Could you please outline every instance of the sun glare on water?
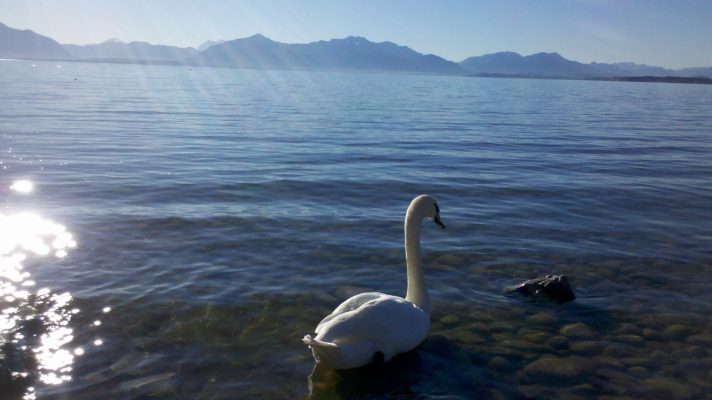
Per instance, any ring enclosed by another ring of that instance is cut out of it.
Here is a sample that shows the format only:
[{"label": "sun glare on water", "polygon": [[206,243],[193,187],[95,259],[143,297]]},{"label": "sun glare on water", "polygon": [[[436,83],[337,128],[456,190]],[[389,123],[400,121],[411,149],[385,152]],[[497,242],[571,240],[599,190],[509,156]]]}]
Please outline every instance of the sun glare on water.
[{"label": "sun glare on water", "polygon": [[34,189],[34,184],[32,181],[28,180],[18,180],[13,183],[10,187],[10,189],[16,191],[16,192],[26,194],[32,192]]},{"label": "sun glare on water", "polygon": [[[77,244],[73,235],[62,225],[30,212],[22,212],[11,214],[0,213],[0,342],[13,346],[15,351],[31,356],[37,362],[33,368],[23,364],[9,365],[10,379],[24,382],[28,385],[23,399],[34,399],[36,395],[35,383],[53,385],[71,380],[71,372],[75,357],[82,355],[83,351],[80,347],[72,348],[73,331],[69,323],[76,310],[72,307],[73,299],[71,293],[54,293],[48,288],[34,290],[35,283],[26,269],[26,261],[34,258],[49,257],[64,258]],[[17,181],[10,188],[21,193],[31,193],[34,185],[29,181]]]}]

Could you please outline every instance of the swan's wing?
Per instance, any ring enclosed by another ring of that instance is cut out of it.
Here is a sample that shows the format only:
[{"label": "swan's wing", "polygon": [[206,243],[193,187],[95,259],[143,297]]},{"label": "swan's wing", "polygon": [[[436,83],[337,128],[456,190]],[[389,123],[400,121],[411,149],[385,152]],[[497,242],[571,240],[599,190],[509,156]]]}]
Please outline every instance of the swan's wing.
[{"label": "swan's wing", "polygon": [[380,294],[364,302],[357,308],[340,314],[336,314],[331,318],[326,319],[319,325],[316,339],[326,342],[339,343],[370,342],[374,349],[390,356],[396,353],[407,351],[418,345],[426,337],[429,327],[429,316],[421,309],[412,303],[399,297]]},{"label": "swan's wing", "polygon": [[357,309],[367,302],[387,295],[375,292],[369,292],[356,295],[348,299],[342,303],[329,315],[324,318],[317,326],[314,333],[319,333],[322,326],[334,318],[344,313]]}]

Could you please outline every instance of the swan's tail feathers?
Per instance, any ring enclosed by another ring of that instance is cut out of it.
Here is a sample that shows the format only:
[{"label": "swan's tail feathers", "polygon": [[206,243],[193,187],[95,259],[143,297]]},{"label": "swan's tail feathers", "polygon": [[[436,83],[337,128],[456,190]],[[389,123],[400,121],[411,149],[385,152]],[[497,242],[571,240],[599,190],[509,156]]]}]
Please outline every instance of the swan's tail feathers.
[{"label": "swan's tail feathers", "polygon": [[302,341],[310,348],[317,363],[329,362],[334,360],[338,360],[342,351],[337,344],[314,339],[311,335],[305,335]]},{"label": "swan's tail feathers", "polygon": [[314,339],[311,335],[305,335],[303,339],[302,340],[305,344],[313,348],[336,348],[339,346],[334,343],[326,342]]}]

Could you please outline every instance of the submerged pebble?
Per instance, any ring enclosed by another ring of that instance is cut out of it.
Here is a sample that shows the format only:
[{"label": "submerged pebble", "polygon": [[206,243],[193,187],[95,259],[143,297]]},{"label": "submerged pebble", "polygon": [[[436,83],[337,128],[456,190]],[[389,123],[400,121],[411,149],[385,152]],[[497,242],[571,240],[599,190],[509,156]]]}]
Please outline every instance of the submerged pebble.
[{"label": "submerged pebble", "polygon": [[583,358],[577,357],[567,357],[563,358],[553,357],[542,357],[531,363],[527,364],[524,368],[524,372],[529,376],[533,378],[550,378],[567,380],[580,378],[591,372],[592,368],[590,362]]},{"label": "submerged pebble", "polygon": [[680,324],[673,324],[668,326],[663,330],[661,334],[663,338],[670,340],[683,340],[694,331],[690,327]]},{"label": "submerged pebble", "polygon": [[650,328],[643,328],[642,331],[642,335],[645,340],[653,341],[654,340],[659,340],[663,337],[657,331]]},{"label": "submerged pebble", "polygon": [[613,333],[621,335],[622,334],[639,334],[641,330],[635,324],[629,323],[625,322],[627,323],[621,323],[613,332]]},{"label": "submerged pebble", "polygon": [[551,337],[550,333],[545,332],[543,331],[535,330],[527,328],[522,328],[517,332],[517,336],[527,341],[538,343],[545,343]]},{"label": "submerged pebble", "polygon": [[572,393],[584,396],[590,396],[598,393],[598,389],[592,385],[588,383],[582,383],[584,384],[580,384],[573,386],[569,389],[571,393]]},{"label": "submerged pebble", "polygon": [[566,337],[562,336],[554,336],[547,341],[547,345],[555,349],[562,349],[567,348],[569,344],[569,340]]},{"label": "submerged pebble", "polygon": [[632,334],[624,334],[622,335],[618,335],[615,339],[619,342],[620,342],[636,346],[642,346],[645,342],[645,340],[640,336]]},{"label": "submerged pebble", "polygon": [[490,328],[485,324],[481,322],[474,322],[468,325],[468,329],[483,335],[488,335],[490,332]]},{"label": "submerged pebble", "polygon": [[649,358],[643,357],[627,357],[622,359],[622,361],[625,365],[630,366],[634,366],[653,367],[657,364],[655,361]]},{"label": "submerged pebble", "polygon": [[581,355],[590,355],[597,354],[601,353],[604,347],[603,343],[596,341],[578,341],[570,344],[569,347],[572,352]]},{"label": "submerged pebble", "polygon": [[625,344],[621,344],[618,343],[614,344],[610,344],[604,347],[603,354],[607,356],[614,357],[621,359],[621,358],[634,356],[637,352],[637,349],[635,347]]},{"label": "submerged pebble", "polygon": [[469,345],[482,343],[486,340],[473,332],[466,331],[460,332],[453,338],[458,342]]},{"label": "submerged pebble", "polygon": [[458,315],[454,314],[449,314],[440,319],[440,322],[445,325],[452,325],[456,324],[460,321],[460,317]]},{"label": "submerged pebble", "polygon": [[547,326],[556,323],[558,319],[554,316],[548,313],[541,312],[530,316],[526,318],[526,323],[532,325],[543,325]]},{"label": "submerged pebble", "polygon": [[709,347],[707,348],[712,348],[712,334],[706,333],[697,334],[691,335],[687,337],[686,342],[697,345],[704,346]]},{"label": "submerged pebble", "polygon": [[648,393],[656,398],[668,398],[678,400],[691,400],[700,398],[701,392],[697,389],[676,379],[669,377],[655,377],[643,381],[642,386]]},{"label": "submerged pebble", "polygon": [[649,374],[649,372],[647,368],[639,366],[635,366],[627,369],[627,372],[634,376],[639,377],[637,378],[643,377]]},{"label": "submerged pebble", "polygon": [[592,338],[596,335],[586,324],[578,322],[580,323],[569,324],[561,328],[559,332],[563,335],[572,338],[587,339]]},{"label": "submerged pebble", "polygon": [[499,370],[509,369],[509,362],[504,357],[498,356],[496,356],[492,358],[487,362],[488,367]]},{"label": "submerged pebble", "polygon": [[683,348],[681,343],[680,345],[676,346],[676,350],[671,353],[674,358],[701,358],[707,356],[708,352],[706,348],[699,346],[695,345],[684,347]]},{"label": "submerged pebble", "polygon": [[606,366],[606,367],[596,369],[595,375],[606,378],[612,380],[625,381],[633,378],[627,373],[617,369]]},{"label": "submerged pebble", "polygon": [[595,362],[598,366],[605,368],[607,367],[622,368],[624,367],[623,363],[618,359],[616,358],[604,356],[594,356],[591,361]]},{"label": "submerged pebble", "polygon": [[514,323],[505,321],[497,321],[493,322],[488,325],[491,331],[494,332],[510,332],[514,331],[518,328],[517,327]]}]

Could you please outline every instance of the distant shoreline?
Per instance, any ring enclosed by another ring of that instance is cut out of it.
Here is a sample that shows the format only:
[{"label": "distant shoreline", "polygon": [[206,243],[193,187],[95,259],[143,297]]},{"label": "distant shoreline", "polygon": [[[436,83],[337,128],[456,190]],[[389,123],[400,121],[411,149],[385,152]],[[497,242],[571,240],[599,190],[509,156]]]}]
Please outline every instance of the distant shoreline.
[{"label": "distant shoreline", "polygon": [[699,84],[712,85],[712,79],[701,77],[651,76],[594,77],[572,77],[505,74],[469,74],[465,75],[433,73],[417,73],[417,71],[361,70],[333,69],[289,69],[267,68],[250,68],[246,67],[184,62],[175,60],[143,60],[121,59],[53,59],[31,58],[3,58],[2,60],[11,61],[15,60],[34,61],[61,62],[95,63],[106,64],[151,65],[159,65],[197,67],[241,69],[260,70],[280,70],[311,71],[372,72],[397,73],[425,75],[485,78],[516,79],[572,80],[581,81],[605,81],[651,83]]},{"label": "distant shoreline", "polygon": [[470,77],[485,78],[521,79],[536,79],[559,80],[595,81],[637,82],[646,83],[665,83],[688,84],[712,84],[712,79],[708,78],[700,77],[652,76],[633,76],[611,77],[590,77],[586,78],[582,77],[539,76],[534,75],[496,74],[471,74]]},{"label": "distant shoreline", "polygon": [[669,83],[694,84],[712,84],[712,79],[701,77],[684,77],[666,76],[662,77],[648,76],[636,76],[632,77],[627,77],[592,79],[593,80],[624,81],[625,82],[646,82]]}]

